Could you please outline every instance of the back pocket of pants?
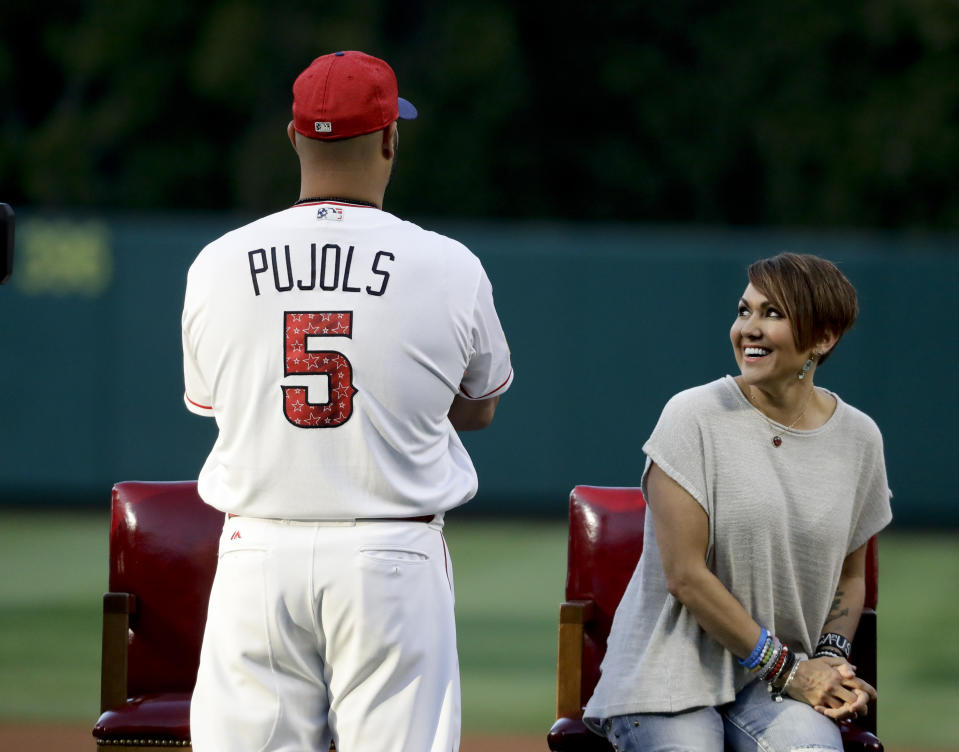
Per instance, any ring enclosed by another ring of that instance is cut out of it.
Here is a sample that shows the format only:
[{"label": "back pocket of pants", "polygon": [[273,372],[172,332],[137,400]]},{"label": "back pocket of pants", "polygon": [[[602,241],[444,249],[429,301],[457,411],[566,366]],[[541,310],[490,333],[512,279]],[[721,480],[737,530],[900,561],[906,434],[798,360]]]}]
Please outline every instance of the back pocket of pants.
[{"label": "back pocket of pants", "polygon": [[411,549],[385,548],[367,548],[360,549],[360,553],[364,556],[368,558],[390,563],[400,562],[407,564],[428,562],[430,557],[425,553]]}]

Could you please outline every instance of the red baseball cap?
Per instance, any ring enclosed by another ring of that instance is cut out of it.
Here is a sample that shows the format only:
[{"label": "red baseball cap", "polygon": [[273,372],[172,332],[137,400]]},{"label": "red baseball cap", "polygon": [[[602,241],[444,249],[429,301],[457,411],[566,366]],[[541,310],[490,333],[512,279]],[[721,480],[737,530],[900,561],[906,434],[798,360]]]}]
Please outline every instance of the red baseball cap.
[{"label": "red baseball cap", "polygon": [[293,86],[293,119],[295,131],[305,136],[325,140],[345,139],[381,130],[399,118],[415,119],[418,111],[410,102],[399,97],[395,73],[385,61],[358,51],[342,51],[318,57],[297,78]]}]

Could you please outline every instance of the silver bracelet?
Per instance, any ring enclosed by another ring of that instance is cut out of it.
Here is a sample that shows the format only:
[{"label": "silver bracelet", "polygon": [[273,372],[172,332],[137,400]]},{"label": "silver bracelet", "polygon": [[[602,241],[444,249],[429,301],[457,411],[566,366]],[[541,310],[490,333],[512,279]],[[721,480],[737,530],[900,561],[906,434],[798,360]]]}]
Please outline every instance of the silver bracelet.
[{"label": "silver bracelet", "polygon": [[800,664],[804,659],[797,658],[794,665],[782,687],[774,691],[773,695],[775,702],[782,702],[784,696],[789,685],[794,678],[798,670]]}]

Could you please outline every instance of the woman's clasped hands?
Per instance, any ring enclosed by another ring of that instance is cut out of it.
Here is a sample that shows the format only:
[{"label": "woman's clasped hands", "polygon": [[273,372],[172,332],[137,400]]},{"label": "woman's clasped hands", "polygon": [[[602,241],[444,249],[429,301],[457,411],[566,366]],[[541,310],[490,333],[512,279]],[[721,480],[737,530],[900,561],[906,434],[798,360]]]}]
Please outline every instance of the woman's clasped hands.
[{"label": "woman's clasped hands", "polygon": [[842,658],[827,656],[802,661],[793,680],[788,686],[787,694],[814,707],[817,711],[837,721],[854,719],[868,714],[868,703],[876,699],[877,695],[875,688],[857,676],[854,667]]}]

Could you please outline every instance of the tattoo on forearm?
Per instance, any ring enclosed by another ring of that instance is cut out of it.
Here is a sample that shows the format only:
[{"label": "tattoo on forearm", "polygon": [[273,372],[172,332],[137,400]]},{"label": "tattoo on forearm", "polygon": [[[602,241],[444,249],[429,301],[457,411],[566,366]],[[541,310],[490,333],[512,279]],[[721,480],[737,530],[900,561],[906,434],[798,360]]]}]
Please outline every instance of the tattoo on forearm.
[{"label": "tattoo on forearm", "polygon": [[828,623],[840,618],[849,614],[849,608],[841,608],[844,592],[840,590],[836,594],[833,603],[826,621]]}]

